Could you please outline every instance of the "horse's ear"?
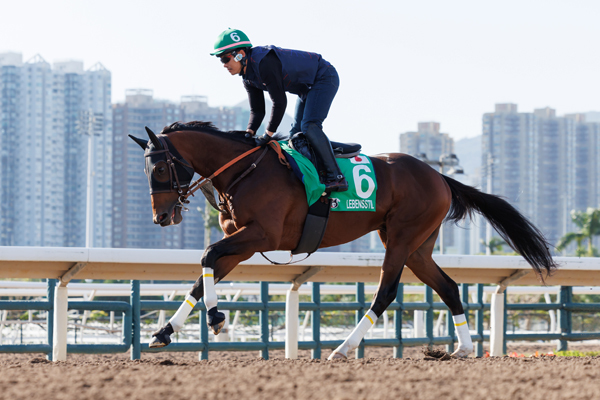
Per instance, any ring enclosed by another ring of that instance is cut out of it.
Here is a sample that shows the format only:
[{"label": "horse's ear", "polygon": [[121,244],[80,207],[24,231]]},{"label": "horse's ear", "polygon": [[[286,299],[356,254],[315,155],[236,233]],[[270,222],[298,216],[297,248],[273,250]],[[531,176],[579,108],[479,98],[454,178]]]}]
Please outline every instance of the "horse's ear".
[{"label": "horse's ear", "polygon": [[132,135],[128,135],[131,139],[137,143],[144,151],[147,147],[147,141],[144,140],[133,136]]},{"label": "horse's ear", "polygon": [[157,150],[163,150],[163,146],[161,142],[158,139],[154,132],[146,126],[145,129],[148,134],[149,137],[152,142]]}]

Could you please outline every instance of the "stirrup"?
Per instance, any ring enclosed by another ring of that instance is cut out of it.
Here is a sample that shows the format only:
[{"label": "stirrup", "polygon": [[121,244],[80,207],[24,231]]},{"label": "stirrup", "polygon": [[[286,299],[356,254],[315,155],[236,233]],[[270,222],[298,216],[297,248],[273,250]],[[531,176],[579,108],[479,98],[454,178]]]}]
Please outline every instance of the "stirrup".
[{"label": "stirrup", "polygon": [[340,179],[339,175],[335,180],[325,182],[325,191],[326,193],[335,192],[343,192],[348,190],[348,182],[342,175]]}]

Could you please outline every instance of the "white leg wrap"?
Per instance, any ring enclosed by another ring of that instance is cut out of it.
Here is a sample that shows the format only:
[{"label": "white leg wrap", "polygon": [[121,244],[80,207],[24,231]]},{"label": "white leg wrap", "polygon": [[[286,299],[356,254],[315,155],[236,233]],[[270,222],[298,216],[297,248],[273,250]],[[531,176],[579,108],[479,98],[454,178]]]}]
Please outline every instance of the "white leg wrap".
[{"label": "white leg wrap", "polygon": [[458,349],[452,354],[459,357],[466,357],[473,352],[473,346],[466,318],[464,314],[453,316],[454,325],[458,340]]},{"label": "white leg wrap", "polygon": [[182,304],[173,317],[169,321],[172,326],[174,331],[177,332],[182,328],[187,318],[196,304],[197,302],[191,294],[188,294]]},{"label": "white leg wrap", "polygon": [[203,268],[203,275],[204,297],[204,301],[207,311],[217,306],[218,300],[217,302],[217,297],[214,286],[214,270],[211,268]]},{"label": "white leg wrap", "polygon": [[367,332],[376,322],[378,318],[375,313],[370,309],[365,316],[361,320],[346,340],[330,355],[328,359],[332,359],[333,355],[336,353],[340,353],[347,357],[348,353],[352,351],[358,347],[361,341]]}]

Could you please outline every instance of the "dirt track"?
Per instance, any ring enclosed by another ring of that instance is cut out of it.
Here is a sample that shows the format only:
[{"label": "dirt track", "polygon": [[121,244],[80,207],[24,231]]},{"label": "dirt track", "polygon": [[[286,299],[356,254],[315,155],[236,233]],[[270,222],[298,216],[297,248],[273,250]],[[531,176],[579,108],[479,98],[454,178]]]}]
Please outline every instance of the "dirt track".
[{"label": "dirt track", "polygon": [[[196,353],[144,354],[141,361],[128,361],[128,355],[71,355],[65,363],[50,363],[38,355],[0,354],[0,399],[145,399],[288,399],[528,399],[588,399],[600,397],[600,357],[575,358],[551,357],[529,358],[492,358],[440,361],[427,359],[416,349],[407,349],[406,359],[392,359],[389,349],[367,349],[367,359],[341,361],[309,360],[306,351],[299,360],[283,360],[281,352],[274,352],[273,359],[267,361],[257,358],[257,353],[211,353],[212,360],[199,362]],[[519,353],[525,348],[512,348]]]}]

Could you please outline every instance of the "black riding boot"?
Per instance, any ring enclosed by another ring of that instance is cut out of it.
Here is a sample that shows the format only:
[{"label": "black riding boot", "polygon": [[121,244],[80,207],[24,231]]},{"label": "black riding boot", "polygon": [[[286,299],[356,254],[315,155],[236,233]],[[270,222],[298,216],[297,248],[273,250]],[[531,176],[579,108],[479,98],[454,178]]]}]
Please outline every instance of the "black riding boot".
[{"label": "black riding boot", "polygon": [[304,133],[310,144],[315,154],[320,160],[325,168],[326,172],[324,181],[325,187],[325,191],[329,193],[334,191],[339,192],[348,190],[348,184],[340,170],[335,158],[330,142],[318,125],[311,123]]}]

